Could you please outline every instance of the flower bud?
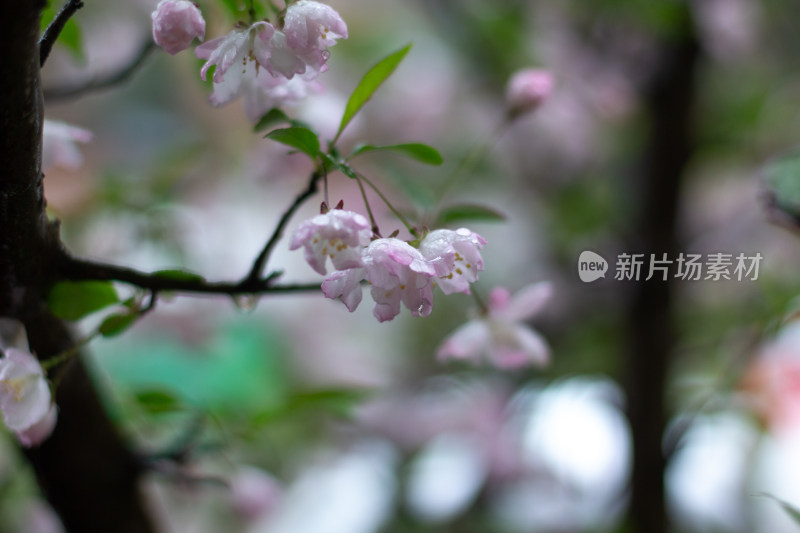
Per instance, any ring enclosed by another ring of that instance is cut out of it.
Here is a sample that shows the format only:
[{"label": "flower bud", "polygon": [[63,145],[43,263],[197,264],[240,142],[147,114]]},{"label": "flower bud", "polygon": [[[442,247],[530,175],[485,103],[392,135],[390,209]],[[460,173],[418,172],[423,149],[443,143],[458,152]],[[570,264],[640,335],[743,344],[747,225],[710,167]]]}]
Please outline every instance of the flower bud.
[{"label": "flower bud", "polygon": [[167,52],[172,55],[188,48],[195,37],[203,41],[205,33],[205,21],[197,5],[187,0],[161,0],[151,15],[153,22],[153,35],[155,42]]},{"label": "flower bud", "polygon": [[548,98],[554,87],[554,80],[550,72],[540,69],[524,69],[518,71],[511,76],[506,87],[506,101],[508,108],[509,116],[515,117],[535,110]]}]

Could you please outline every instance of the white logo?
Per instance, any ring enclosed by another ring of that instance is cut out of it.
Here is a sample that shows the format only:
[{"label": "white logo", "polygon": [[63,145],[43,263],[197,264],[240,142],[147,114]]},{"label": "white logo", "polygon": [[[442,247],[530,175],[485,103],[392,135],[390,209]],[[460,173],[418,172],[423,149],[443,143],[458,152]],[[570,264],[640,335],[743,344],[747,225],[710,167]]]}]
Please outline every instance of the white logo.
[{"label": "white logo", "polygon": [[603,257],[596,253],[588,250],[581,253],[578,260],[578,273],[582,282],[592,282],[600,278],[605,278],[605,274],[608,269],[608,263]]}]

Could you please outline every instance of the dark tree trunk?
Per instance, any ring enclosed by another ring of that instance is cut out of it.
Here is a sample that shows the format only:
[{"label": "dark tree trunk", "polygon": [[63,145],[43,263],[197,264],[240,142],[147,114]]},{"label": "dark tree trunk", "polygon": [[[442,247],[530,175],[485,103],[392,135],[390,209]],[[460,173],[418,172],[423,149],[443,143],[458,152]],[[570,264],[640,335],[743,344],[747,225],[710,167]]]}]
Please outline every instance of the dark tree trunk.
[{"label": "dark tree trunk", "polygon": [[[633,465],[629,516],[633,533],[664,533],[669,529],[665,506],[664,476],[666,461],[662,443],[667,417],[664,400],[666,379],[675,341],[672,281],[657,281],[658,274],[652,280],[635,283],[628,311],[628,350],[626,390],[633,443]],[[647,262],[651,253],[659,260],[665,252],[673,262],[678,251],[677,223],[682,176],[693,150],[692,119],[696,88],[695,69],[699,52],[689,8],[685,6],[685,24],[680,35],[662,44],[660,63],[646,95],[646,106],[650,123],[640,181],[638,214],[634,222],[636,234],[635,252],[644,253]],[[646,263],[642,273],[650,266]]]},{"label": "dark tree trunk", "polygon": [[[42,108],[39,69],[39,26],[44,0],[4,0],[0,12],[0,48],[4,53],[0,66],[0,176],[0,316],[16,318],[25,324],[32,350],[43,360],[70,347],[74,342],[65,325],[51,315],[44,304],[44,296],[53,279],[54,251],[58,249],[58,226],[47,223],[40,162],[41,146]],[[74,533],[109,532],[148,532],[153,531],[138,492],[139,469],[134,456],[125,446],[105,413],[84,366],[75,359],[55,394],[59,410],[59,422],[53,435],[39,448],[27,451],[43,492],[60,515],[68,532]]]}]

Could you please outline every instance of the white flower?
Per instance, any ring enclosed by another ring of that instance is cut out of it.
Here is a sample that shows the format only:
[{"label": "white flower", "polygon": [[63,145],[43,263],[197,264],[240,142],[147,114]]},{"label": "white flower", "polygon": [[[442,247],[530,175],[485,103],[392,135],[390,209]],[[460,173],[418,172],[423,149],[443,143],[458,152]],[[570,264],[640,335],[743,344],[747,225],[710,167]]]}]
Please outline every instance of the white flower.
[{"label": "white flower", "polygon": [[50,408],[43,418],[25,430],[17,432],[15,434],[21,445],[25,447],[30,447],[37,446],[49,437],[55,428],[57,420],[57,408],[55,404],[51,404]]},{"label": "white flower", "polygon": [[207,60],[201,69],[201,77],[205,81],[208,69],[215,64],[214,83],[218,84],[224,81],[232,86],[238,86],[243,76],[249,71],[248,66],[253,63],[252,75],[257,74],[259,67],[266,67],[271,55],[270,41],[276,29],[268,22],[260,21],[245,29],[235,29],[225,36],[211,40],[197,47],[195,53],[198,58]]},{"label": "white flower", "polygon": [[420,251],[424,257],[432,263],[436,270],[437,282],[444,293],[449,294],[457,292],[470,293],[469,284],[478,280],[478,272],[483,270],[483,261],[479,251],[486,242],[483,237],[465,228],[461,228],[455,231],[444,229],[436,230],[426,235],[420,244]]},{"label": "white flower", "polygon": [[16,348],[9,348],[4,351],[4,356],[0,361],[0,409],[7,427],[17,433],[24,432],[44,419],[51,407],[51,393],[38,359],[30,353]]},{"label": "white flower", "polygon": [[202,41],[205,34],[205,21],[197,5],[187,0],[161,0],[151,15],[153,23],[153,37],[155,42],[167,52],[172,55],[188,48],[195,37]]},{"label": "white flower", "polygon": [[303,247],[305,251],[305,257],[309,265],[320,274],[326,274],[326,261],[329,257],[337,270],[343,270],[362,266],[361,251],[368,242],[371,233],[369,221],[363,216],[355,212],[338,209],[334,209],[302,223],[294,233],[290,242],[290,251]]},{"label": "white flower", "polygon": [[549,349],[543,337],[522,322],[538,314],[553,292],[550,283],[539,283],[526,287],[513,296],[504,288],[495,288],[490,295],[488,308],[486,315],[466,323],[449,336],[440,347],[436,357],[441,361],[452,359],[469,360],[477,364],[484,355],[495,366],[506,369],[522,367],[530,364],[545,365],[549,359]]},{"label": "white flower", "polygon": [[77,169],[83,162],[83,157],[75,143],[86,143],[91,141],[93,136],[90,131],[59,121],[45,119],[43,124],[42,155],[42,165],[43,171],[55,166],[71,169]]}]

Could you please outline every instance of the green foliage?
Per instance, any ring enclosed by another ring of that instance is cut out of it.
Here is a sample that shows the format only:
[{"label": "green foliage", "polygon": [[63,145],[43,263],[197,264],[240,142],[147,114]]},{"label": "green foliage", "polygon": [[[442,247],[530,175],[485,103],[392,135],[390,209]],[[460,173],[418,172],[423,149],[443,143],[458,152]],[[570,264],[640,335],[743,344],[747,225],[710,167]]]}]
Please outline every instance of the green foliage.
[{"label": "green foliage", "polygon": [[97,331],[104,337],[112,337],[124,332],[125,331],[136,322],[140,315],[135,312],[124,312],[110,315],[104,319]]},{"label": "green foliage", "polygon": [[381,151],[385,151],[394,152],[424,163],[431,165],[441,165],[443,161],[442,157],[436,149],[430,146],[420,143],[406,143],[394,145],[377,146],[366,144],[356,147],[347,159],[351,159],[361,154],[370,152]]},{"label": "green foliage", "polygon": [[149,414],[160,414],[170,412],[174,412],[182,409],[182,405],[178,398],[170,392],[161,388],[156,388],[152,389],[144,389],[137,392],[134,397],[137,405]]},{"label": "green foliage", "polygon": [[385,80],[391,75],[408,52],[412,45],[410,44],[405,47],[387,56],[370,69],[355,88],[348,101],[338,130],[332,144],[337,140],[345,128],[353,118],[366,103]]},{"label": "green foliage", "polygon": [[261,412],[254,416],[252,421],[254,426],[258,427],[270,424],[282,419],[288,419],[306,414],[323,413],[331,414],[346,418],[350,416],[353,409],[363,402],[370,393],[361,389],[337,388],[333,389],[324,389],[312,391],[299,391],[287,396],[281,404],[270,409]]},{"label": "green foliage", "polygon": [[794,217],[800,216],[800,150],[796,150],[773,161],[764,169],[764,179],[774,199],[777,208]]},{"label": "green foliage", "polygon": [[89,314],[119,302],[119,297],[112,283],[103,281],[96,281],[76,282],[66,281],[55,284],[49,294],[47,299],[50,310],[59,318],[72,321],[78,320]]},{"label": "green foliage", "polygon": [[281,124],[288,124],[292,126],[310,129],[310,126],[305,122],[290,118],[285,112],[279,108],[272,108],[260,118],[254,127],[254,132],[260,132],[271,128],[274,126]]},{"label": "green foliage", "polygon": [[505,215],[494,209],[489,207],[475,204],[458,204],[443,208],[439,213],[433,225],[435,227],[440,227],[468,222],[473,222],[477,221],[484,222],[496,222],[505,220]]},{"label": "green foliage", "polygon": [[308,155],[313,159],[317,157],[320,153],[320,145],[318,137],[314,132],[307,128],[295,126],[287,128],[274,130],[268,133],[265,137],[277,142],[284,144]]},{"label": "green foliage", "polygon": [[[57,43],[61,44],[68,50],[78,59],[83,59],[83,49],[84,45],[83,40],[82,33],[74,18],[70,18],[66,23],[59,36]],[[61,5],[51,1],[42,13],[41,24],[41,30],[43,33],[46,28],[53,20],[60,9]]]}]

